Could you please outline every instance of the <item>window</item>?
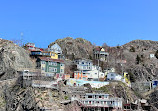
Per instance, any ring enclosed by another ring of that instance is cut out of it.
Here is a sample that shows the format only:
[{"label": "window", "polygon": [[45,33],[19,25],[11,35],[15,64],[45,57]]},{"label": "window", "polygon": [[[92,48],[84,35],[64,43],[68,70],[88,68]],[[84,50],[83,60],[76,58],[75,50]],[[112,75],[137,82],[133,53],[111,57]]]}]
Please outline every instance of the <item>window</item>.
[{"label": "window", "polygon": [[59,65],[62,66],[64,66],[64,64]]},{"label": "window", "polygon": [[57,72],[57,68],[51,67],[49,67],[49,72]]},{"label": "window", "polygon": [[63,73],[65,71],[62,69],[60,69],[60,72]]},{"label": "window", "polygon": [[97,75],[97,73],[94,74]]},{"label": "window", "polygon": [[55,62],[49,62],[49,65],[57,66],[57,63]]},{"label": "window", "polygon": [[52,65],[52,62],[48,62],[49,65]]},{"label": "window", "polygon": [[45,70],[45,67],[42,67],[42,70]]},{"label": "window", "polygon": [[85,79],[87,78],[83,77],[84,80],[87,80]]},{"label": "window", "polygon": [[58,75],[61,77],[62,77],[63,74]]},{"label": "window", "polygon": [[81,63],[84,64],[84,62]]},{"label": "window", "polygon": [[57,66],[57,63],[55,62],[52,64],[55,66]]},{"label": "window", "polygon": [[41,61],[41,64],[45,64],[45,61]]},{"label": "window", "polygon": [[88,95],[88,98],[93,98],[92,95]]}]

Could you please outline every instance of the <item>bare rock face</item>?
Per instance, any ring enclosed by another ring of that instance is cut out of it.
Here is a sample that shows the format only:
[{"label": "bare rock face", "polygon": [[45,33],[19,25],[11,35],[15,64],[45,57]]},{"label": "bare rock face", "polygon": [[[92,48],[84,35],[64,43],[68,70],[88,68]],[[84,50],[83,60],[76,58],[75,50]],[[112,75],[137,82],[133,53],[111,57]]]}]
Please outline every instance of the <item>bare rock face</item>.
[{"label": "bare rock face", "polygon": [[4,40],[0,40],[0,77],[1,81],[3,79],[7,79],[15,77],[16,73],[17,70],[21,68],[28,68],[33,67],[33,63],[30,59],[29,54],[22,48],[14,44],[10,41]]},{"label": "bare rock face", "polygon": [[151,106],[152,111],[158,111],[158,87],[146,93],[148,95],[145,95],[145,97],[148,101],[148,102]]},{"label": "bare rock face", "polygon": [[62,48],[63,52],[63,54],[64,54],[66,58],[72,59],[77,58],[92,58],[89,56],[92,56],[93,50],[93,45],[91,44],[92,43],[82,38],[78,38],[74,39],[70,37],[66,37],[68,38],[60,39],[56,40],[56,41],[51,43],[49,46],[51,46],[55,43],[58,43],[61,48]]},{"label": "bare rock face", "polygon": [[13,86],[15,87],[8,88],[4,91],[6,91],[5,93],[6,107],[6,111],[40,111],[40,108],[38,107],[36,102],[34,96],[35,95],[33,89],[28,87],[29,88],[24,89],[19,87],[20,86]]},{"label": "bare rock face", "polygon": [[[117,72],[121,74],[122,70],[121,63],[119,62],[121,59],[126,60],[126,63],[123,64],[123,71],[129,72],[133,77],[135,80],[135,82],[149,81],[154,79],[158,79],[158,60],[156,57],[150,58],[150,54],[155,54],[155,53],[158,49],[158,41],[140,40],[134,40],[124,45],[115,47],[111,47],[110,49],[109,66],[111,67],[115,67]],[[139,56],[138,58],[136,57]]]},{"label": "bare rock face", "polygon": [[[126,69],[130,69],[131,71],[134,75],[137,81],[149,81],[154,79],[158,79],[158,73],[157,75],[158,69],[158,59],[156,57],[152,58],[150,58],[150,54],[155,54],[155,53],[158,49],[158,43],[157,41],[141,40],[137,40],[133,41],[129,42],[131,43],[126,44],[122,47],[124,47],[124,52],[127,52],[122,54],[124,54],[124,55],[127,59],[127,63],[125,67]],[[140,59],[139,63],[138,65],[136,59],[138,55]],[[135,51],[133,52],[130,51],[131,46],[132,47],[134,47]]]}]

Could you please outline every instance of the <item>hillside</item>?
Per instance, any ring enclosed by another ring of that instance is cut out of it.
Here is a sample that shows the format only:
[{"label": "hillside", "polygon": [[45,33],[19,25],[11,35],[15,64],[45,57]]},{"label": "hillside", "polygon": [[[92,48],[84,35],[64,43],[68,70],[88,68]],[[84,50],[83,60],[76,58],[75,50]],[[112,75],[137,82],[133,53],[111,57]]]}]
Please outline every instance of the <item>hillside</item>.
[{"label": "hillside", "polygon": [[87,58],[92,58],[93,45],[91,44],[92,43],[82,38],[78,38],[74,39],[70,37],[66,37],[68,38],[60,39],[56,40],[56,41],[51,43],[49,46],[54,45],[52,44],[58,43],[62,49],[63,51],[63,53],[66,59],[67,58],[71,59],[78,58],[85,58],[89,59]]},{"label": "hillside", "polygon": [[[139,82],[149,81],[154,79],[158,79],[158,62],[157,58],[150,58],[149,55],[154,54],[158,49],[158,41],[141,40],[134,40],[124,45],[115,47],[105,47],[109,53],[109,57],[108,62],[103,62],[103,68],[110,68],[115,67],[117,72],[121,74],[122,70],[126,71],[130,74],[132,82],[135,82],[139,84]],[[1,100],[0,107],[1,109],[5,109],[7,104],[8,111],[12,111],[12,103],[16,103],[14,110],[16,109],[18,111],[22,109],[30,110],[33,109],[38,111],[38,107],[43,105],[43,104],[47,103],[48,99],[48,93],[46,96],[45,93],[46,91],[41,90],[36,96],[37,91],[31,88],[24,89],[19,86],[12,84],[13,86],[9,85],[1,87],[1,95],[4,95],[0,99]],[[35,67],[34,64],[30,58],[28,52],[22,48],[14,44],[10,41],[4,40],[0,40],[0,80],[8,79],[16,77],[17,71],[20,68],[26,68]],[[69,73],[71,73],[70,69],[71,70],[77,70],[73,67],[68,67],[73,65],[71,60],[78,58],[83,58],[92,59],[94,46],[88,41],[84,39],[80,38],[73,39],[73,38],[68,37],[63,39],[59,39],[51,43],[50,46],[55,43],[59,44],[63,50],[63,53],[66,59],[72,59],[70,60],[65,60],[65,64],[66,66],[65,70]],[[101,88],[97,90],[102,90],[106,93],[109,93],[113,95],[118,97],[122,97],[125,101],[129,101],[133,102],[142,97],[141,93],[135,88],[131,89],[123,84],[118,82],[114,82],[106,87]],[[157,98],[154,98],[154,96],[157,96],[157,89],[147,95],[147,99],[149,103],[151,103],[154,108],[157,108]],[[126,60],[126,64],[125,62],[122,69],[120,62],[121,59]],[[60,99],[61,95],[57,93],[57,98],[56,97],[53,99]],[[67,107],[68,110],[71,104],[65,107],[60,107],[60,103],[59,107],[63,109]],[[56,95],[55,91],[52,91],[52,93]],[[139,60],[135,58],[139,56]],[[54,102],[53,105],[57,105]],[[2,93],[5,91],[6,93]],[[58,103],[61,101],[59,100]],[[4,99],[7,98],[7,100]]]},{"label": "hillside", "polygon": [[[144,40],[134,40],[121,46],[114,47],[110,47],[106,46],[105,48],[108,50],[109,54],[109,58],[108,63],[106,62],[99,64],[104,66],[102,67],[105,69],[108,67],[115,67],[116,71],[119,73],[123,72],[122,71],[122,68],[120,62],[117,62],[121,60],[126,60],[126,62],[127,63],[123,64],[123,71],[129,72],[129,73],[134,81],[148,81],[154,79],[158,79],[158,62],[156,58],[149,58],[150,54],[155,54],[155,53],[158,49],[158,41]],[[93,48],[96,47],[92,45],[92,43],[84,39],[80,38],[72,39],[74,38],[68,37],[67,38],[61,39],[56,40],[56,41],[51,43],[49,46],[53,45],[54,43],[58,43],[61,47],[63,49],[63,53],[65,57],[65,58],[72,59],[70,60],[77,58],[87,58],[92,59],[93,55]],[[137,59],[137,54],[140,58],[139,64],[137,64],[136,57]]]},{"label": "hillside", "polygon": [[10,41],[6,40],[2,40],[4,39],[0,40],[0,80],[5,79],[7,79],[15,77],[16,74],[18,69],[21,68],[29,68],[34,66],[33,63],[30,58],[28,52],[22,48],[16,45]]},{"label": "hillside", "polygon": [[[125,65],[125,69],[129,71],[131,71],[132,74],[134,74],[134,78],[137,78],[138,81],[145,81],[145,80],[149,81],[154,79],[158,79],[158,61],[156,57],[152,58],[150,58],[150,54],[155,54],[155,53],[158,49],[158,43],[157,41],[141,40],[135,40],[123,45],[123,54],[126,60],[127,60],[127,64]],[[130,51],[133,46],[135,50],[136,51]]]}]

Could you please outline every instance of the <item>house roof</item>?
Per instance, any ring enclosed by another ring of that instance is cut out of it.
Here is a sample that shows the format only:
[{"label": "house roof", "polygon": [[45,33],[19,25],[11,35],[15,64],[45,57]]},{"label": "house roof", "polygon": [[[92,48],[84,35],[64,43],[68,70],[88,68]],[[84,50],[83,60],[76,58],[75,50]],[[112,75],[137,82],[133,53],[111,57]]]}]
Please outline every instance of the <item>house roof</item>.
[{"label": "house roof", "polygon": [[76,58],[75,61],[77,60],[84,61],[92,61],[92,60],[84,58]]},{"label": "house roof", "polygon": [[102,51],[103,48],[105,50],[102,52],[107,52],[109,50],[106,48],[101,47],[97,47],[96,46],[95,51]]},{"label": "house roof", "polygon": [[101,49],[102,48],[98,47],[94,49],[97,51],[100,51]]},{"label": "house roof", "polygon": [[57,62],[64,62],[64,60],[57,59],[53,59],[48,57],[40,57],[38,58],[44,61],[48,61]]}]

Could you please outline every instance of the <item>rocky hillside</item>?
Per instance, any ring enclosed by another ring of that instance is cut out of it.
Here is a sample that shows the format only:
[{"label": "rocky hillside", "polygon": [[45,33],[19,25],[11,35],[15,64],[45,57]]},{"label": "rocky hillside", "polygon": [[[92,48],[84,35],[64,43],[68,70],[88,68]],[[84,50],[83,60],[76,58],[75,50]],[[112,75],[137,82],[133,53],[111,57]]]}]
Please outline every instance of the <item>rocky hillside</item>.
[{"label": "rocky hillside", "polygon": [[16,74],[17,70],[20,68],[28,68],[33,67],[33,63],[30,59],[29,54],[22,48],[16,45],[10,41],[5,40],[1,39],[3,40],[0,40],[0,79],[3,80],[1,79],[6,79],[13,78]]},{"label": "rocky hillside", "polygon": [[[100,66],[101,64],[104,68],[105,69],[108,67],[115,67],[117,72],[120,73],[122,72],[122,68],[120,62],[121,59],[126,60],[126,62],[127,63],[123,64],[123,71],[128,71],[131,76],[134,82],[137,81],[148,81],[154,79],[158,79],[158,62],[157,58],[149,58],[150,54],[155,54],[155,53],[158,49],[158,41],[142,40],[134,40],[124,45],[115,47],[110,47],[106,46],[107,49],[110,55],[109,58],[109,62],[101,63]],[[79,58],[87,58],[92,59],[93,55],[93,48],[96,46],[94,46],[88,41],[84,39],[80,38],[72,39],[74,38],[68,37],[67,38],[61,39],[56,40],[56,41],[51,43],[49,46],[53,45],[54,43],[58,43],[61,47],[63,49],[63,53],[65,57],[72,60],[72,59]]]},{"label": "rocky hillside", "polygon": [[124,45],[110,48],[109,66],[111,67],[115,67],[118,73],[120,73],[122,72],[122,68],[120,62],[121,58],[122,60],[126,60],[126,63],[123,64],[123,71],[128,71],[134,81],[149,81],[153,79],[158,79],[158,60],[156,57],[152,58],[150,58],[150,54],[155,54],[155,53],[158,49],[158,43],[157,41],[141,40],[134,40]]},{"label": "rocky hillside", "polygon": [[63,55],[64,54],[66,58],[70,59],[79,58],[92,58],[93,45],[91,44],[92,43],[82,38],[78,38],[74,39],[70,37],[66,37],[68,38],[60,39],[56,40],[56,41],[51,43],[49,46],[54,45],[52,44],[58,43],[61,47],[63,51]]}]

